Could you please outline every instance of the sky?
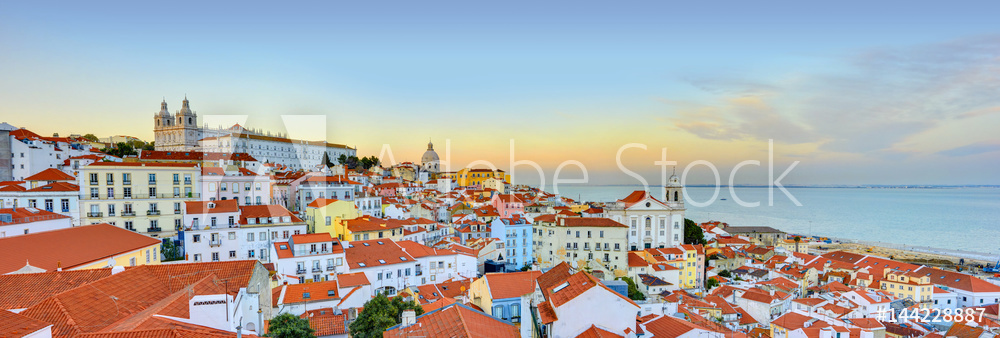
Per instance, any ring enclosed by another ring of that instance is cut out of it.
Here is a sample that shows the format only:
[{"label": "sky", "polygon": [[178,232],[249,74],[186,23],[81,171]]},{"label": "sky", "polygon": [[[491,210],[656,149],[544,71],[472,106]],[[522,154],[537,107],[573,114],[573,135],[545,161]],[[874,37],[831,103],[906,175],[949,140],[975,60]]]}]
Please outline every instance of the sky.
[{"label": "sky", "polygon": [[[662,179],[662,148],[688,184],[711,184],[716,177],[705,163],[713,164],[722,183],[767,184],[770,162],[776,178],[795,161],[782,184],[1000,184],[996,169],[1000,161],[1000,26],[998,2],[949,3],[912,1],[824,2],[513,1],[495,2],[445,1],[312,2],[198,1],[144,2],[32,2],[0,1],[0,120],[43,134],[130,135],[149,140],[161,99],[175,112],[186,95],[202,120],[220,124],[239,121],[247,126],[357,147],[359,156],[378,155],[385,161],[419,161],[429,139],[454,170],[481,159],[508,171],[512,160],[537,162],[548,185],[560,167],[560,179],[581,178],[585,167],[588,184],[638,184],[622,167],[655,185]],[[542,183],[532,166],[517,165],[514,172],[516,183]],[[761,163],[744,165],[734,174],[733,167],[746,160]]]}]

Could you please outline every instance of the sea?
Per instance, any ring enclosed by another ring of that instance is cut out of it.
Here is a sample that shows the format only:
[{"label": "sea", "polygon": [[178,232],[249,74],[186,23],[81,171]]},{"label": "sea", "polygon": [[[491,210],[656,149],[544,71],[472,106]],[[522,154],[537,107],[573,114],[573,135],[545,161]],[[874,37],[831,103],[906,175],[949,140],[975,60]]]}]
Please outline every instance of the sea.
[{"label": "sea", "polygon": [[[797,205],[776,187],[773,191],[773,203],[769,203],[769,188],[763,187],[720,187],[716,198],[712,199],[716,187],[686,187],[686,217],[697,222],[720,221],[735,226],[770,226],[789,233],[865,241],[872,244],[883,243],[891,247],[911,247],[930,248],[980,253],[991,260],[1000,255],[1000,188],[985,187],[891,188],[857,187],[785,187],[802,206]],[[635,190],[643,190],[642,186],[587,186],[559,185],[559,195],[585,201],[608,202],[623,198]],[[746,207],[739,205],[734,197],[748,203],[761,202],[758,207]],[[662,187],[649,187],[653,193],[662,194]],[[707,205],[695,207],[695,203]]]}]

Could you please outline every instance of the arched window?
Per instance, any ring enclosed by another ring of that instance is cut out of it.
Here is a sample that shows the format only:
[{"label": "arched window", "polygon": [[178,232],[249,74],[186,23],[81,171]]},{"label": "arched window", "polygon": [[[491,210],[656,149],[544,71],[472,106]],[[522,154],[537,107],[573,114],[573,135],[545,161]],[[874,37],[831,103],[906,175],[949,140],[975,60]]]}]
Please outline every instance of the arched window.
[{"label": "arched window", "polygon": [[160,120],[157,120],[156,123],[157,126],[160,126]]},{"label": "arched window", "polygon": [[192,120],[193,122],[192,118],[189,117],[188,120],[188,124],[192,124],[193,123]]},{"label": "arched window", "polygon": [[245,327],[246,327],[247,330],[251,331],[255,331],[255,323],[251,322],[249,323],[247,323]]},{"label": "arched window", "polygon": [[651,217],[647,217],[645,221],[645,225],[648,227],[651,227],[652,222],[652,218]]},{"label": "arched window", "polygon": [[675,191],[674,194],[674,200],[675,202],[679,201],[679,191]]}]

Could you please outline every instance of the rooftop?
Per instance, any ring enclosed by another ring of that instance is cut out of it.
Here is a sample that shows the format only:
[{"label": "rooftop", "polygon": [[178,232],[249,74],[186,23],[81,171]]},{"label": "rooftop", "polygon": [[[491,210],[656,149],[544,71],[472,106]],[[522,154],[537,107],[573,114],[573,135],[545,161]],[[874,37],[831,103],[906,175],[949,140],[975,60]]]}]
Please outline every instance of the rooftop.
[{"label": "rooftop", "polygon": [[[108,259],[116,255],[160,244],[160,240],[107,224],[96,224],[49,231],[13,237],[0,238],[0,247],[4,248],[5,254],[0,257],[0,274],[12,272],[28,265],[51,271],[60,266],[66,270],[86,264]],[[128,262],[116,262],[120,265]]]}]

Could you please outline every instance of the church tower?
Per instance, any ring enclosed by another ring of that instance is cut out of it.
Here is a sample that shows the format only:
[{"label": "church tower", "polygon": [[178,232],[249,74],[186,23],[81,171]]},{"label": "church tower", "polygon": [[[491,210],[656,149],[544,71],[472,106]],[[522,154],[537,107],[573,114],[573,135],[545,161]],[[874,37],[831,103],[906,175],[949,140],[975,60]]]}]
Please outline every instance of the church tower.
[{"label": "church tower", "polygon": [[671,176],[670,176],[664,188],[665,194],[663,201],[673,208],[684,209],[684,199],[683,186],[681,185],[679,177],[675,173]]},{"label": "church tower", "polygon": [[198,140],[202,137],[197,123],[197,114],[191,110],[188,99],[186,97],[182,102],[182,108],[171,117],[167,109],[167,105],[165,101],[161,103],[161,108],[160,112],[156,114],[156,124],[154,127],[155,150],[172,151],[186,151],[195,149],[198,145]]}]

